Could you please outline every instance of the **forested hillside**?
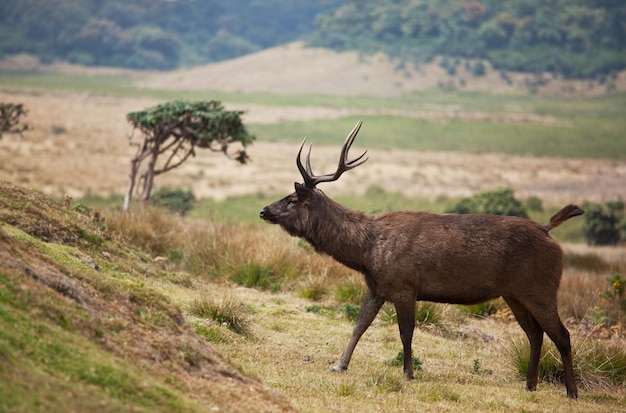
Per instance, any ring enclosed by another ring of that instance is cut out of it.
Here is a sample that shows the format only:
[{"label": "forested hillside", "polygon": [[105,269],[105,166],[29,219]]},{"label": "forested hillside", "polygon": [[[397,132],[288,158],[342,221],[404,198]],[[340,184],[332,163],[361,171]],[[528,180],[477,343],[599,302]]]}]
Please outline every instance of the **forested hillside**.
[{"label": "forested hillside", "polygon": [[626,67],[626,2],[622,0],[481,0],[346,0],[341,7],[319,18],[317,31],[313,41],[315,45],[341,50],[355,49],[370,52],[382,51],[403,61],[427,61],[436,55],[446,55],[451,57],[488,59],[496,69],[529,72],[553,72],[569,78],[592,78],[610,75]]},{"label": "forested hillside", "polygon": [[454,72],[462,59],[488,59],[496,69],[535,73],[548,71],[569,78],[607,78],[626,68],[626,2],[622,0],[273,0],[25,0],[5,0],[0,3],[0,57],[20,53],[31,53],[46,61],[60,59],[83,64],[158,69],[168,69],[224,60],[296,40],[308,40],[311,45],[340,50],[357,50],[365,53],[384,52],[397,60],[399,67],[406,62],[426,62],[438,54],[452,58],[448,70]]},{"label": "forested hillside", "polygon": [[315,16],[320,12],[340,4],[340,0],[279,0],[265,1],[243,0],[132,0],[2,0],[0,4],[0,57],[20,53],[31,53],[46,61],[61,59],[80,64],[115,66],[134,68],[166,69],[223,60],[243,55],[265,48],[299,39],[314,29]]}]

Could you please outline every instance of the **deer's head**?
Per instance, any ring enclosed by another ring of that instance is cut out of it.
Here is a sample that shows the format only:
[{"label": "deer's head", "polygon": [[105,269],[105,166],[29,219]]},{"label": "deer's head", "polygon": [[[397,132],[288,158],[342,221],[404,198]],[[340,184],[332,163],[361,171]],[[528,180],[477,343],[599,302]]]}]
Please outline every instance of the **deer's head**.
[{"label": "deer's head", "polygon": [[310,214],[314,210],[322,208],[320,201],[328,198],[315,186],[320,183],[336,181],[343,173],[360,165],[368,159],[365,155],[367,151],[354,159],[348,161],[348,152],[363,123],[359,121],[348,135],[342,148],[337,170],[333,173],[317,176],[313,174],[310,161],[311,145],[306,158],[306,167],[301,163],[301,155],[306,139],[302,142],[297,155],[296,163],[303,179],[303,184],[295,183],[295,191],[286,197],[263,208],[260,213],[260,218],[267,222],[281,225],[289,234],[301,236],[303,224],[308,222]]}]

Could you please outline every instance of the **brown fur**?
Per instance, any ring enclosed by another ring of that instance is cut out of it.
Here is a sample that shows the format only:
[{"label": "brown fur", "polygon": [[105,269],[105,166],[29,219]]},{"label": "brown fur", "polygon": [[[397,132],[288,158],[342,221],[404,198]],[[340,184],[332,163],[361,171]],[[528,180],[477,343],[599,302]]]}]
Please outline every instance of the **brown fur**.
[{"label": "brown fur", "polygon": [[559,319],[556,301],[562,270],[562,250],[548,234],[550,230],[585,211],[571,204],[556,213],[546,225],[517,217],[471,214],[439,214],[417,211],[403,211],[369,215],[347,209],[330,199],[319,189],[296,184],[294,193],[264,208],[259,215],[268,222],[279,224],[291,235],[304,238],[319,252],[329,254],[338,261],[364,275],[368,289],[348,345],[334,371],[346,370],[357,342],[369,326],[386,300],[395,304],[404,351],[404,375],[406,379],[413,379],[411,350],[416,300],[463,304],[476,303],[502,296],[509,306],[531,342],[531,354],[527,380],[528,390],[536,390],[539,358],[544,331],[554,341],[562,356],[568,397],[576,398],[577,394],[572,363],[569,333]]}]

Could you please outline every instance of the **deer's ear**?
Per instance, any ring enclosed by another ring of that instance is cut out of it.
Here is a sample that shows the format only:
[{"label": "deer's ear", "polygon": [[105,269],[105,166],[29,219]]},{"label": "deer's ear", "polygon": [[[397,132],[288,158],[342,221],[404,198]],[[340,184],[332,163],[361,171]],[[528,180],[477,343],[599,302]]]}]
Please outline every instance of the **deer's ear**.
[{"label": "deer's ear", "polygon": [[313,192],[312,189],[309,188],[303,185],[296,182],[294,185],[295,187],[295,191],[299,200],[304,200],[309,199]]}]

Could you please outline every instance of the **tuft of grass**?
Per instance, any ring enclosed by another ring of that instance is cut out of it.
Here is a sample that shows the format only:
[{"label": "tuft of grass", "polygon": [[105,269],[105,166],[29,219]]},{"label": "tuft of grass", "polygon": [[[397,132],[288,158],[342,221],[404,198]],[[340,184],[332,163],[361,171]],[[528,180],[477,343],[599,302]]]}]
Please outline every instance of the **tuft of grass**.
[{"label": "tuft of grass", "polygon": [[147,206],[142,208],[128,212],[118,211],[109,211],[107,222],[107,230],[112,236],[120,238],[145,251],[154,256],[169,256],[176,257],[176,250],[184,243],[185,225],[181,217],[174,214],[164,212],[163,209]]},{"label": "tuft of grass", "polygon": [[372,387],[376,388],[376,390],[382,393],[390,393],[401,392],[404,387],[404,382],[402,376],[397,374],[391,373],[387,371],[383,371],[382,373],[375,373],[367,380],[366,385]]},{"label": "tuft of grass", "polygon": [[366,292],[366,288],[364,284],[358,275],[347,278],[340,284],[335,288],[335,296],[337,301],[341,303],[346,303],[350,304],[359,305],[362,301]]},{"label": "tuft of grass", "polygon": [[313,301],[319,301],[329,292],[328,283],[329,282],[328,271],[325,271],[322,275],[315,277],[310,275],[304,280],[298,290],[299,296]]},{"label": "tuft of grass", "polygon": [[[222,297],[221,301],[217,301],[210,297],[203,295],[190,302],[187,306],[187,311],[196,316],[213,320],[222,326],[240,335],[247,336],[251,334],[249,316],[251,309],[231,296],[226,296]],[[212,334],[207,329],[205,332]]]},{"label": "tuft of grass", "polygon": [[[386,362],[387,365],[390,366],[398,367],[398,366],[402,367],[404,364],[404,351],[400,350],[396,356],[396,357]],[[415,371],[419,371],[422,370],[422,362],[419,358],[412,355],[412,361],[413,367]]]},{"label": "tuft of grass", "polygon": [[483,302],[470,305],[465,305],[461,306],[462,309],[471,315],[475,317],[482,318],[488,318],[494,314],[499,310],[506,307],[504,300],[500,298]]},{"label": "tuft of grass", "polygon": [[[609,386],[626,384],[626,344],[620,341],[616,342],[597,340],[588,338],[581,340],[572,340],[572,353],[574,369],[577,374],[577,380],[584,389],[604,388]],[[542,349],[542,354],[539,366],[539,379],[546,382],[555,383],[564,383],[564,373],[559,351],[551,341],[545,340]],[[510,342],[509,355],[513,367],[520,377],[527,377],[530,348],[528,340],[519,338]]]},{"label": "tuft of grass", "polygon": [[347,319],[353,322],[355,321],[358,315],[360,308],[360,306],[348,303],[346,303],[340,307],[340,311],[345,315]]},{"label": "tuft of grass", "polygon": [[[416,326],[435,325],[440,325],[443,321],[443,313],[441,304],[429,302],[416,302],[415,315]],[[387,303],[382,308],[379,314],[379,317],[382,322],[386,324],[398,324],[397,314],[393,305]]]},{"label": "tuft of grass", "polygon": [[282,277],[275,272],[273,267],[263,265],[256,263],[250,263],[246,265],[243,265],[230,275],[229,279],[239,285],[250,288],[257,288],[263,290],[269,290],[276,292],[281,290],[281,279]]}]

